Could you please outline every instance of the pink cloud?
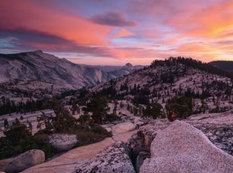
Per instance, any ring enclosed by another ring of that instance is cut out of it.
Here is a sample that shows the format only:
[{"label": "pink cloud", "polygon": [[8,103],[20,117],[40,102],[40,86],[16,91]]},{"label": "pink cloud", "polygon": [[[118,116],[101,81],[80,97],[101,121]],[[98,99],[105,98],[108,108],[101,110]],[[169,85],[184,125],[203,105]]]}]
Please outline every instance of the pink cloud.
[{"label": "pink cloud", "polygon": [[12,0],[8,1],[1,1],[0,4],[1,8],[0,19],[1,20],[0,24],[0,28],[7,29],[14,29],[21,28],[43,32],[52,34],[66,39],[71,40],[79,44],[90,45],[108,45],[107,40],[103,39],[110,33],[111,29],[107,27],[95,24],[81,17],[74,16],[42,6],[36,6],[33,1],[25,0],[20,2],[16,0]]},{"label": "pink cloud", "polygon": [[123,29],[120,30],[120,31],[113,35],[113,38],[124,37],[133,36],[134,34],[134,33],[127,30],[123,28]]}]

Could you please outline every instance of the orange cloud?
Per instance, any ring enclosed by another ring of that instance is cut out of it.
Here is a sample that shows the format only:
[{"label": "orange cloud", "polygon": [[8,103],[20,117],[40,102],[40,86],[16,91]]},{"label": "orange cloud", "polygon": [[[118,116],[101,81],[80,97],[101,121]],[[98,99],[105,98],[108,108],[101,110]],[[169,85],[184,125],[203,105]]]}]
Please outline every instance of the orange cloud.
[{"label": "orange cloud", "polygon": [[108,35],[111,30],[109,27],[98,25],[78,16],[74,16],[66,13],[42,6],[39,7],[37,3],[37,5],[32,1],[26,0],[22,1],[14,0],[10,0],[8,1],[1,1],[0,4],[1,8],[0,19],[1,20],[0,27],[6,29],[10,29],[25,28],[25,29],[38,31],[55,35],[66,39],[71,40],[79,44],[90,45],[108,45],[107,40],[103,39]]},{"label": "orange cloud", "polygon": [[[194,6],[192,10],[184,10],[183,12],[173,16],[168,19],[165,24],[175,29],[180,36],[167,40],[166,43],[169,44],[178,45],[175,51],[176,55],[196,57],[198,59],[205,61],[209,61],[219,59],[231,59],[233,60],[232,56],[233,34],[233,1],[228,0],[224,0],[214,4],[209,5],[205,8]],[[192,40],[199,40],[202,42],[189,41]],[[183,41],[186,39],[189,40],[188,42]],[[187,9],[191,9],[188,6]]]},{"label": "orange cloud", "polygon": [[210,48],[206,45],[200,44],[202,43],[198,43],[192,42],[194,43],[190,43],[184,44],[179,47],[178,46],[177,52],[182,52],[189,53],[200,52],[204,53],[202,52],[209,52],[210,50]]},{"label": "orange cloud", "polygon": [[125,29],[122,29],[114,35],[113,34],[113,38],[123,37],[132,36],[135,34]]},{"label": "orange cloud", "polygon": [[201,9],[201,8],[194,13],[190,14],[189,15],[190,11],[184,11],[184,13],[177,16],[172,17],[168,22],[168,24],[178,29],[179,33],[183,32],[186,36],[195,37],[213,37],[217,36],[226,30],[233,27],[233,2],[231,1],[225,1],[213,5],[208,7],[204,9]]},{"label": "orange cloud", "polygon": [[112,54],[113,56],[114,57],[122,59],[127,58],[158,58],[156,57],[162,58],[160,57],[165,58],[170,56],[166,51],[162,51],[156,50],[149,48],[132,48],[126,47],[128,48],[113,48],[108,50],[109,54]]},{"label": "orange cloud", "polygon": [[176,50],[176,54],[180,55],[181,56],[190,57],[198,59],[206,62],[218,59],[218,57],[227,55],[222,51],[221,51],[215,47],[214,46],[210,46],[202,43],[196,42],[192,42],[194,43],[189,43],[180,45]]}]

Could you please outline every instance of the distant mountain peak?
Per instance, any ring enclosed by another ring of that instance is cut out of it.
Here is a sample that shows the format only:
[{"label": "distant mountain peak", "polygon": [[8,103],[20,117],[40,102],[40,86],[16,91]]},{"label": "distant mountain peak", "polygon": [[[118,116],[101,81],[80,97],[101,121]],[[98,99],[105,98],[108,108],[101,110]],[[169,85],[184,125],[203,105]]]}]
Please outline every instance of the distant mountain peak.
[{"label": "distant mountain peak", "polygon": [[126,63],[125,66],[128,67],[132,67],[134,66],[130,63]]},{"label": "distant mountain peak", "polygon": [[126,63],[122,68],[122,69],[131,71],[132,69],[133,71],[133,65],[130,63]]},{"label": "distant mountain peak", "polygon": [[34,50],[36,51],[32,51],[31,53],[45,53],[41,50]]}]

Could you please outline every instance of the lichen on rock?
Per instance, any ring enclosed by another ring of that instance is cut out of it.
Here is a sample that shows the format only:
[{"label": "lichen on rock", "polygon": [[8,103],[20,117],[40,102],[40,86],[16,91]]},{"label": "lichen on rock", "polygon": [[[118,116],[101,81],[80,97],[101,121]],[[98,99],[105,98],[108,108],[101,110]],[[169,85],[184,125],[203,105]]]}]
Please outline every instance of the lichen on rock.
[{"label": "lichen on rock", "polygon": [[75,173],[94,173],[92,172],[99,173],[113,173],[111,172],[120,173],[125,173],[123,172],[131,173],[135,173],[135,171],[130,159],[128,155],[127,154],[127,146],[125,145],[121,142],[120,142],[118,143],[117,143],[112,146],[108,147],[104,150],[98,154],[94,158],[79,166],[75,168]]}]

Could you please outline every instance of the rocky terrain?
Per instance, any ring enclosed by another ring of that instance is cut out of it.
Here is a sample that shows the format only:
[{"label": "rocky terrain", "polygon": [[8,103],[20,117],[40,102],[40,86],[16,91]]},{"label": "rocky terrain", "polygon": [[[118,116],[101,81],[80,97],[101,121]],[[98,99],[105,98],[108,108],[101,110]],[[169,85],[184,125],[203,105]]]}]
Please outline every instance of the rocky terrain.
[{"label": "rocky terrain", "polygon": [[[158,119],[150,122],[149,124],[142,126],[137,130],[116,134],[114,140],[108,138],[98,143],[76,148],[48,162],[36,166],[24,171],[25,173],[38,172],[83,172],[87,173],[94,172],[154,172],[171,172],[175,170],[178,172],[191,172],[189,173],[204,172],[229,173],[233,170],[231,163],[233,158],[232,153],[233,149],[232,145],[233,127],[233,113],[229,111],[224,113],[203,114],[193,115],[184,120],[171,122],[165,119]],[[93,152],[89,152],[91,149]]]},{"label": "rocky terrain", "polygon": [[[59,173],[66,172],[73,172],[77,166],[78,169],[78,166],[85,163],[89,160],[93,159],[97,154],[106,148],[110,147],[119,141],[127,142],[127,141],[132,135],[136,133],[136,130],[132,130],[130,131],[121,131],[123,132],[116,134],[116,133],[112,136],[114,137],[107,138],[102,141],[92,144],[75,148],[57,157],[42,164],[35,166],[24,171],[22,172],[28,173],[32,172],[37,173],[43,173],[49,172],[54,173],[61,172]],[[127,158],[129,156],[125,155],[126,159]],[[131,161],[127,163],[131,164]]]},{"label": "rocky terrain", "polygon": [[154,61],[151,66],[135,71],[128,75],[97,86],[92,88],[91,92],[99,95],[108,93],[109,98],[114,100],[115,99],[126,100],[130,103],[136,106],[137,112],[147,105],[153,103],[160,103],[164,109],[168,100],[176,96],[184,96],[193,98],[194,106],[194,112],[198,113],[203,112],[212,112],[225,111],[231,109],[233,105],[232,88],[233,84],[232,82],[233,76],[229,73],[220,70],[208,64],[205,64],[191,59],[177,58],[171,58],[164,61]]},{"label": "rocky terrain", "polygon": [[[231,164],[233,157],[229,155],[233,149],[232,146],[232,137],[233,132],[232,125],[233,121],[231,112],[227,112],[224,114],[216,114],[194,115],[183,121],[168,122],[167,120],[155,120],[154,122],[140,128],[135,135],[130,138],[127,143],[122,143],[119,145],[113,147],[118,148],[122,148],[128,155],[133,164],[135,169],[133,172],[173,172],[171,171],[180,172],[222,172],[231,173],[233,168]],[[105,158],[102,160],[102,166],[95,167],[94,164],[98,159],[98,154],[95,158],[83,164],[75,170],[78,171],[90,172],[94,170],[97,172],[108,172],[108,167],[104,165]],[[117,160],[119,161],[114,163],[120,167],[119,171],[124,165],[125,161],[120,159]],[[104,154],[108,155],[108,154],[104,149]],[[222,121],[217,121],[222,118]]]}]

